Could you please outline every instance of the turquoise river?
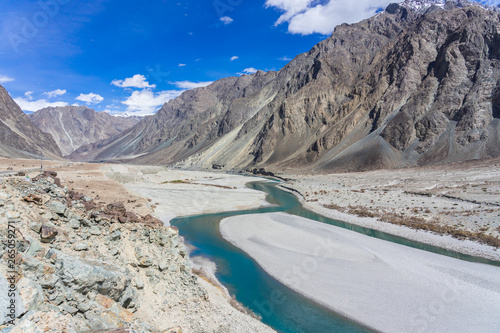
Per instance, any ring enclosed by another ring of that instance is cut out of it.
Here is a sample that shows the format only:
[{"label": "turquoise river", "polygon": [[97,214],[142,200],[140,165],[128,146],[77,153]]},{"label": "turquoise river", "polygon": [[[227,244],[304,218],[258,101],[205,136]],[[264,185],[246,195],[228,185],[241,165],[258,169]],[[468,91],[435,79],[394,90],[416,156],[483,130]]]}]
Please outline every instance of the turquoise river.
[{"label": "turquoise river", "polygon": [[309,300],[275,280],[268,274],[252,259],[245,253],[222,238],[219,229],[219,223],[224,218],[237,215],[265,213],[281,211],[344,228],[370,236],[416,248],[469,261],[480,262],[493,265],[500,266],[500,262],[465,255],[409,240],[374,230],[330,219],[303,208],[297,198],[292,194],[277,187],[275,183],[265,182],[253,182],[246,185],[250,188],[267,193],[266,200],[277,206],[241,211],[237,211],[178,218],[172,220],[171,224],[179,228],[180,233],[188,243],[195,247],[192,256],[201,255],[216,263],[218,269],[216,275],[220,282],[224,284],[232,295],[235,295],[236,299],[261,317],[263,322],[282,333],[324,333],[337,332],[341,333],[372,332],[369,328],[339,315]]}]

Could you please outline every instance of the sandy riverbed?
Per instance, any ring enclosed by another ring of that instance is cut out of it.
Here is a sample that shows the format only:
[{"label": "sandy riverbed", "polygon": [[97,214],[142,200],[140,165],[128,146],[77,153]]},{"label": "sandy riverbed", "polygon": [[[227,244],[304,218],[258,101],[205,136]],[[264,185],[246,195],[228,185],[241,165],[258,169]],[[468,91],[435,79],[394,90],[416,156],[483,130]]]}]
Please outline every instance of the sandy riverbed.
[{"label": "sandy riverbed", "polygon": [[462,231],[477,235],[478,239],[491,236],[500,239],[500,158],[483,161],[476,161],[454,165],[390,170],[382,170],[360,173],[331,174],[323,175],[308,175],[284,174],[290,179],[285,185],[302,193],[298,196],[304,207],[331,218],[363,226],[407,238],[468,254],[500,260],[500,250],[495,247],[483,244],[479,241],[468,241],[421,230],[417,230],[390,222],[407,221],[419,219],[438,227],[450,228],[453,232]]},{"label": "sandy riverbed", "polygon": [[274,277],[295,290],[325,305],[338,312],[383,332],[498,332],[500,328],[500,267],[467,262],[391,243],[356,233],[345,229],[282,213],[265,214],[240,216],[225,218],[221,224],[221,232],[225,238],[246,252]]}]

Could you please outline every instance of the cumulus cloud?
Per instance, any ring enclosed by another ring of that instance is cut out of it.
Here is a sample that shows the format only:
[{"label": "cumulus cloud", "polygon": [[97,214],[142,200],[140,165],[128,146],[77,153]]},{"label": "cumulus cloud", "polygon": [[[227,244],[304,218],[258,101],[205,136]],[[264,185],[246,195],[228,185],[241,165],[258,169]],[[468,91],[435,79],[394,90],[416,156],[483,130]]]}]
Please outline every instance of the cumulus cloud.
[{"label": "cumulus cloud", "polygon": [[8,76],[4,75],[0,75],[0,84],[2,84],[8,82],[14,81],[14,79]]},{"label": "cumulus cloud", "polygon": [[14,100],[20,107],[24,111],[35,112],[41,109],[48,107],[52,107],[67,106],[69,103],[59,101],[57,102],[50,102],[45,99],[33,100],[32,95],[33,92],[29,91],[25,93],[25,98],[22,97],[14,98]]},{"label": "cumulus cloud", "polygon": [[256,73],[258,70],[252,67],[244,69],[242,72],[236,73],[240,75],[246,75],[244,74],[248,75]]},{"label": "cumulus cloud", "polygon": [[214,82],[212,81],[198,82],[186,81],[179,81],[171,83],[181,89],[186,89],[184,90],[197,88],[204,87],[209,85]]},{"label": "cumulus cloud", "polygon": [[234,56],[230,58],[230,61],[234,61],[240,58],[238,56]]},{"label": "cumulus cloud", "polygon": [[121,103],[127,106],[127,113],[135,115],[142,115],[142,116],[154,114],[157,110],[157,109],[170,100],[175,98],[179,96],[183,91],[179,90],[175,90],[163,91],[156,93],[150,90],[145,89],[140,91],[134,91],[126,100]]},{"label": "cumulus cloud", "polygon": [[231,17],[225,16],[223,17],[221,17],[220,20],[222,22],[226,25],[227,25],[233,22],[234,21]]},{"label": "cumulus cloud", "polygon": [[140,74],[137,74],[130,78],[126,78],[125,80],[114,80],[110,83],[113,85],[124,88],[141,88],[139,89],[148,88],[154,88],[157,86],[153,84],[151,84],[147,81],[145,76]]},{"label": "cumulus cloud", "polygon": [[47,98],[52,98],[57,96],[61,96],[67,93],[67,91],[65,90],[60,89],[56,89],[56,90],[48,92],[44,92],[43,94],[47,96],[49,97]]},{"label": "cumulus cloud", "polygon": [[103,101],[104,99],[101,95],[92,93],[87,94],[83,94],[83,93],[74,99],[87,103],[88,105],[93,104],[97,104]]},{"label": "cumulus cloud", "polygon": [[26,98],[26,99],[30,101],[34,99],[33,98],[32,96],[34,92],[32,91],[28,91],[24,94]]},{"label": "cumulus cloud", "polygon": [[266,7],[273,7],[283,12],[275,23],[276,26],[284,23],[288,23],[288,29],[289,33],[306,35],[314,33],[319,33],[325,35],[331,34],[336,26],[343,23],[352,23],[360,21],[374,15],[380,8],[384,8],[395,0],[360,0],[356,1],[348,0],[327,0],[319,2],[315,0],[266,0]]}]

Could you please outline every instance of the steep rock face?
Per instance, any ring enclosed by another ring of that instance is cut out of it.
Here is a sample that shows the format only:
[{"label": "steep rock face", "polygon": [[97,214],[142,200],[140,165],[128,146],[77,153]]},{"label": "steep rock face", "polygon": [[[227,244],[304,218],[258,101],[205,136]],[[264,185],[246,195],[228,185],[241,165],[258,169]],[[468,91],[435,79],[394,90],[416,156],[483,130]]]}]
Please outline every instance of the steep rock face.
[{"label": "steep rock face", "polygon": [[12,99],[4,87],[0,86],[0,156],[11,157],[38,157],[43,149],[44,154],[49,157],[54,158],[60,157],[61,153],[51,135],[44,133],[35,126],[32,123],[28,117]]},{"label": "steep rock face", "polygon": [[[464,160],[500,156],[499,94],[500,17],[497,9],[487,8],[466,1],[408,0],[400,4],[390,4],[385,11],[357,24],[338,26],[332,35],[307,53],[298,56],[280,71],[220,80],[208,87],[189,91],[167,104],[154,116],[133,128],[133,136],[122,136],[112,141],[85,148],[88,157],[100,159],[134,157],[136,163],[179,163],[184,166],[209,167],[213,164],[223,165],[227,169],[239,169],[251,166],[285,167],[343,171],[455,162]],[[134,148],[126,151],[118,149],[124,145]]]},{"label": "steep rock face", "polygon": [[97,112],[84,106],[67,106],[63,107],[49,107],[28,115],[32,122],[36,126],[44,132],[51,134],[57,143],[63,155],[68,155],[83,145],[94,143],[117,135],[136,124],[140,120],[136,117],[116,117],[104,112]]}]

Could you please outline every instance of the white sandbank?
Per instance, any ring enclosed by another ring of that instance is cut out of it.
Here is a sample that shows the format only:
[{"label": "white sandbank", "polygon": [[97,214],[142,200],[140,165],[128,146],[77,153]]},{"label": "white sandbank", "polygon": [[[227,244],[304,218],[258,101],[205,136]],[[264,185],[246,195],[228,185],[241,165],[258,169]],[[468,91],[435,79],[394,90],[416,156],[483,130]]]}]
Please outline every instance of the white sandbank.
[{"label": "white sandbank", "polygon": [[270,205],[265,199],[265,193],[247,188],[246,183],[250,181],[267,181],[263,178],[212,172],[179,170],[160,167],[135,166],[130,165],[110,165],[109,170],[109,177],[120,181],[131,194],[150,199],[150,204],[155,206],[154,211],[155,215],[168,225],[170,220],[176,217],[250,209]]},{"label": "white sandbank", "polygon": [[341,314],[354,319],[377,330],[390,332],[500,332],[500,267],[463,261],[377,239],[344,229],[284,213],[265,214],[236,216],[224,219],[220,226],[223,237],[247,253],[275,278],[291,288]]}]

